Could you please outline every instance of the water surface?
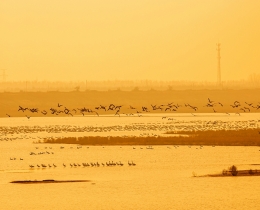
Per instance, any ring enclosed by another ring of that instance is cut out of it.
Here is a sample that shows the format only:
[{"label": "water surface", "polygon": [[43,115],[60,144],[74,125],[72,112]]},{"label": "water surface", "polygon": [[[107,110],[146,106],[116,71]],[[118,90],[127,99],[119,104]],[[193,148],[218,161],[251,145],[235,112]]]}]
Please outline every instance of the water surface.
[{"label": "water surface", "polygon": [[[180,129],[186,125],[188,130],[190,125],[205,125],[210,123],[217,128],[227,123],[237,126],[254,126],[258,128],[259,115],[255,114],[240,116],[199,116],[195,117],[186,114],[182,116],[168,116],[174,120],[161,119],[164,116],[153,116],[130,118],[125,117],[117,118],[113,117],[43,118],[0,118],[1,135],[0,164],[0,185],[1,209],[124,209],[260,209],[258,196],[260,192],[260,177],[193,177],[193,175],[202,175],[212,173],[219,173],[234,163],[240,169],[260,169],[260,147],[248,147],[238,146],[234,147],[218,146],[153,146],[151,150],[144,146],[86,146],[63,144],[38,144],[32,143],[45,136],[84,135],[114,135],[138,135],[142,134],[149,135],[156,133],[160,135],[173,127]],[[11,184],[10,181],[19,180],[41,180],[43,179],[68,180],[91,180],[91,182],[79,183],[31,184]],[[67,132],[63,129],[59,132],[40,131],[44,128],[53,127],[58,128],[65,126],[76,128],[96,128],[88,132]],[[95,166],[83,167],[81,163],[99,163],[99,167]],[[124,166],[106,166],[106,163],[117,163],[122,162]],[[39,132],[31,132],[33,126],[41,128]],[[100,130],[101,127],[114,128],[110,131]],[[15,129],[19,130],[15,133],[8,133],[4,131]],[[131,129],[124,132],[125,126],[130,126]],[[134,162],[137,166],[129,166],[128,163]],[[44,169],[41,164],[48,166]],[[21,125],[26,128],[21,130]],[[28,166],[33,164],[34,168]],[[70,164],[77,165],[71,167]]]}]

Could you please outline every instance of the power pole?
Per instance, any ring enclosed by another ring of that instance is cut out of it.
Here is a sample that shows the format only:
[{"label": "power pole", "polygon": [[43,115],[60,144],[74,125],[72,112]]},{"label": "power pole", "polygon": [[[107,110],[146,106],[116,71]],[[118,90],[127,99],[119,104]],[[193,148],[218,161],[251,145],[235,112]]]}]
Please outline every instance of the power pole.
[{"label": "power pole", "polygon": [[220,51],[220,45],[222,44],[218,43],[217,44],[217,82],[218,86],[221,86],[221,71],[220,58],[221,60]]},{"label": "power pole", "polygon": [[2,82],[5,83],[6,81],[6,76],[7,76],[5,71],[7,70],[5,69],[1,69],[2,73],[0,76],[2,77]]}]

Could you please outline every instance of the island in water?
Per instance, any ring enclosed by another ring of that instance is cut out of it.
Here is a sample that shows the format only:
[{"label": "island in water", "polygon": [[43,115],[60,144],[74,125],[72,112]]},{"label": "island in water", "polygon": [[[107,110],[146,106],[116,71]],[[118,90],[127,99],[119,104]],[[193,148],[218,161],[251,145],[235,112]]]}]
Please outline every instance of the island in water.
[{"label": "island in water", "polygon": [[26,184],[33,184],[48,183],[63,183],[78,182],[90,182],[90,180],[58,180],[50,179],[46,179],[44,180],[27,180],[11,181],[10,183]]},{"label": "island in water", "polygon": [[[259,169],[239,170],[237,168],[234,164],[227,169],[223,169],[222,173],[216,174],[210,174],[199,176],[196,175],[196,173],[193,173],[193,176],[196,177],[228,177],[245,176],[260,176],[260,171]],[[260,165],[260,164],[256,164],[256,165]]]}]

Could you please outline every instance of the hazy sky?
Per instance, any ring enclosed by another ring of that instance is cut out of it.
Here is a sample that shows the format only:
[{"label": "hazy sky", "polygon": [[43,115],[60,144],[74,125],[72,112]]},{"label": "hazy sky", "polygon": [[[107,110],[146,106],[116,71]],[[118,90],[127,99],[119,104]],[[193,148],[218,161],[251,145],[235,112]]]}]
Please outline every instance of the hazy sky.
[{"label": "hazy sky", "polygon": [[143,79],[160,80],[177,80],[216,81],[217,75],[217,60],[216,43],[221,42],[221,57],[222,79],[227,80],[248,78],[249,74],[260,73],[260,0],[254,0],[118,0],[0,0],[0,69],[5,69],[8,75],[7,80],[110,80],[118,79],[127,80]]}]

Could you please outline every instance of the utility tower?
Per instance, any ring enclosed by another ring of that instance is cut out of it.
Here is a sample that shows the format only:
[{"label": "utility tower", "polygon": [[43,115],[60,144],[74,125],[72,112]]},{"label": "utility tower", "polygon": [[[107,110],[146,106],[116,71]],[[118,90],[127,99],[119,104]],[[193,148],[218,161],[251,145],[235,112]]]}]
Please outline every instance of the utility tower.
[{"label": "utility tower", "polygon": [[218,43],[217,44],[217,68],[218,66],[217,71],[217,85],[220,86],[221,86],[221,73],[220,58],[221,60],[220,51],[220,45],[222,44]]},{"label": "utility tower", "polygon": [[2,77],[2,81],[3,83],[6,82],[6,75],[7,77],[5,70],[7,69],[1,69],[2,73],[0,76]]}]

